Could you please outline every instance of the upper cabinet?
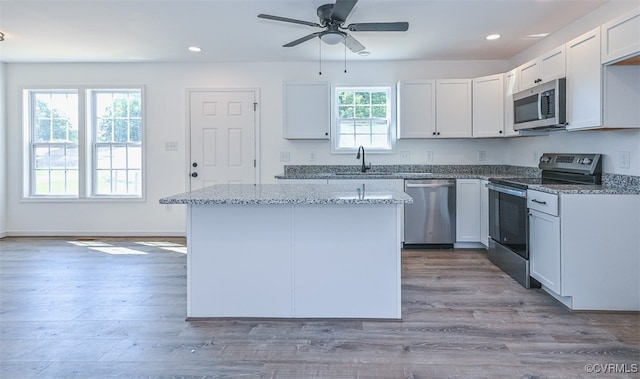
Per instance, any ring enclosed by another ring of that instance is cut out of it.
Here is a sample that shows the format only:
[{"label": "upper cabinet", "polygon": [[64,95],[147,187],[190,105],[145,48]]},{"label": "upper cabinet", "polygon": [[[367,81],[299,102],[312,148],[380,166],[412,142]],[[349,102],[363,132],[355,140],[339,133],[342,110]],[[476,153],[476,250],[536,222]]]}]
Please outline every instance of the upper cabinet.
[{"label": "upper cabinet", "polygon": [[331,106],[330,105],[330,86],[328,82],[310,82],[306,83],[294,82],[286,82],[284,85],[284,127],[283,134],[285,139],[329,139]]},{"label": "upper cabinet", "polygon": [[459,138],[472,137],[472,83],[470,79],[444,79],[436,80],[405,81],[398,83],[398,136],[403,139],[416,138]]},{"label": "upper cabinet", "polygon": [[601,88],[602,68],[600,61],[600,28],[595,29],[576,38],[566,44],[566,62],[567,66],[566,73],[566,87],[567,129],[571,130],[598,127],[602,125],[602,92]]},{"label": "upper cabinet", "polygon": [[514,130],[514,119],[513,94],[519,91],[518,82],[517,69],[514,69],[504,74],[504,88],[503,92],[504,96],[504,131],[505,136],[518,136],[519,132]]},{"label": "upper cabinet", "polygon": [[472,93],[471,88],[472,84],[470,79],[450,79],[446,80],[436,80],[436,129],[434,137],[451,138],[472,137]]},{"label": "upper cabinet", "polygon": [[519,80],[519,90],[521,91],[554,79],[565,77],[565,47],[563,45],[537,58],[522,65],[517,68],[517,76]]},{"label": "upper cabinet", "polygon": [[398,99],[397,103],[398,109],[398,138],[406,139],[409,138],[432,138],[436,132],[436,88],[435,80],[421,80],[417,81],[405,81],[399,82],[397,87]]},{"label": "upper cabinet", "polygon": [[[604,64],[639,55],[640,53],[640,8],[638,8],[601,26],[602,42],[602,47],[601,62]],[[636,64],[640,64],[637,60]]]},{"label": "upper cabinet", "polygon": [[505,103],[504,90],[504,74],[499,74],[473,79],[472,83],[473,87],[473,122],[473,137],[500,137],[504,135],[504,107]]}]

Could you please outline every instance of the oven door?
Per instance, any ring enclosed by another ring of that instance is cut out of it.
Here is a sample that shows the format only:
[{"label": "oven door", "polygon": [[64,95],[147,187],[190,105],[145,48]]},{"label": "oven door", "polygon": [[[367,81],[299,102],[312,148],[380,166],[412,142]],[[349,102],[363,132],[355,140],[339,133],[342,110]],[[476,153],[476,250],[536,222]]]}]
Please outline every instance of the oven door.
[{"label": "oven door", "polygon": [[489,235],[493,240],[516,253],[525,259],[529,259],[529,254],[527,245],[528,237],[528,221],[526,195],[526,190],[517,189],[488,183],[489,195]]}]

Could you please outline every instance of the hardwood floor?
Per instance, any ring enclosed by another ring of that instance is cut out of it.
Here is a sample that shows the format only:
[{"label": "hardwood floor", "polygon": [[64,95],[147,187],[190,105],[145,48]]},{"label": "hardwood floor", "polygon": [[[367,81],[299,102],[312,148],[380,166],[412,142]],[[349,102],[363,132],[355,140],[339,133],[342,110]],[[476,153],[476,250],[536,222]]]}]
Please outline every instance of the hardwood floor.
[{"label": "hardwood floor", "polygon": [[640,313],[571,312],[539,290],[526,290],[489,262],[483,250],[403,251],[403,317],[402,321],[350,320],[271,320],[240,319],[186,321],[186,259],[183,239],[124,239],[6,238],[0,240],[0,378],[8,378],[440,378],[610,378],[639,378],[640,352]]}]

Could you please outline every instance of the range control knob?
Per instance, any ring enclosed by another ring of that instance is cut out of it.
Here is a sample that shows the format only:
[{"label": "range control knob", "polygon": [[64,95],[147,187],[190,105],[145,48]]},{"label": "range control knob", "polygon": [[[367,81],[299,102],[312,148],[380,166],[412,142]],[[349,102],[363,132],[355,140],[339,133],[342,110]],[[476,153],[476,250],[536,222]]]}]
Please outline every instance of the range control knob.
[{"label": "range control knob", "polygon": [[551,158],[547,156],[543,156],[540,158],[540,162],[545,163],[546,163],[550,162]]},{"label": "range control knob", "polygon": [[585,165],[588,165],[592,163],[592,160],[590,158],[586,157],[578,161],[578,163]]}]

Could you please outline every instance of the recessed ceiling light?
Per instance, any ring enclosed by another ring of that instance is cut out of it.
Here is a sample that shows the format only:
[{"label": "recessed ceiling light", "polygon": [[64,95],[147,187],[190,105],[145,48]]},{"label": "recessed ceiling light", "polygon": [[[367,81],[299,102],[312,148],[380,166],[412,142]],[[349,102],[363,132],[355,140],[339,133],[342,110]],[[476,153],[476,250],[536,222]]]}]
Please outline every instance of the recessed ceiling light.
[{"label": "recessed ceiling light", "polygon": [[537,34],[532,34],[527,36],[527,37],[534,38],[543,38],[549,35],[549,33],[541,33]]},{"label": "recessed ceiling light", "polygon": [[500,38],[502,36],[499,34],[491,34],[486,37],[487,40],[495,40]]},{"label": "recessed ceiling light", "polygon": [[200,52],[203,50],[199,47],[195,46],[192,46],[188,47],[188,50],[192,52]]},{"label": "recessed ceiling light", "polygon": [[363,56],[369,56],[370,54],[370,52],[365,50],[358,52],[358,55]]}]

